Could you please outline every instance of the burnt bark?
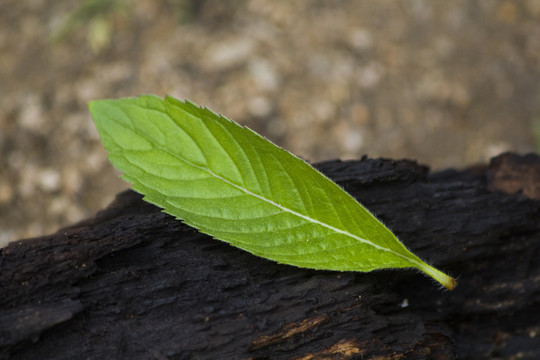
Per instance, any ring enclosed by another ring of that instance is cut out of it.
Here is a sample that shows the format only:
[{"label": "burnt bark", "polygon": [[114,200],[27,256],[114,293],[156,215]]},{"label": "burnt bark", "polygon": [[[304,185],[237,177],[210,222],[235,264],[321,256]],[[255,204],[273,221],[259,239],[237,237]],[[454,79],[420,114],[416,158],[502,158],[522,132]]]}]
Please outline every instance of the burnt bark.
[{"label": "burnt bark", "polygon": [[344,273],[301,269],[261,259],[198,232],[142,200],[140,195],[130,191],[119,194],[111,205],[91,219],[44,237],[17,241],[0,250],[0,357],[18,359],[101,359],[108,358],[137,359],[160,358],[187,359],[483,359],[540,358],[540,200],[540,158],[534,155],[522,156],[504,154],[487,165],[461,171],[449,170],[430,174],[428,168],[409,161],[378,160],[334,161],[317,164],[318,168],[340,184],[380,218],[414,252],[428,262],[458,277],[458,286],[453,292],[443,291],[429,279],[411,270],[388,270],[369,273]]}]

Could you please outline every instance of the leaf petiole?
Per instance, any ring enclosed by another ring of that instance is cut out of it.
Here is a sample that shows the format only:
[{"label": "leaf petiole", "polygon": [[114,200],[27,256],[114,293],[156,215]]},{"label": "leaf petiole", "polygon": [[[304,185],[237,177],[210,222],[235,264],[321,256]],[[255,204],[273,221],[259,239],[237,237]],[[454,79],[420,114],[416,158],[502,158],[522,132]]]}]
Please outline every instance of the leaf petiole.
[{"label": "leaf petiole", "polygon": [[429,275],[447,289],[452,291],[457,285],[457,281],[453,278],[440,271],[433,267],[425,263],[420,263],[422,264],[418,264],[418,269],[425,273]]}]

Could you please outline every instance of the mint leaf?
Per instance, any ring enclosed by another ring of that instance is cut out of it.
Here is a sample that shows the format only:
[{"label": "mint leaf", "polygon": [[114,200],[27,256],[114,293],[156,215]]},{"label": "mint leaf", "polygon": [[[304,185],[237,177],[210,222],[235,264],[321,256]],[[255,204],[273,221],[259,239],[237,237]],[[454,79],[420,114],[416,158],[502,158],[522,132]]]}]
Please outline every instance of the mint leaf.
[{"label": "mint leaf", "polygon": [[450,290],[457,284],[454,279],[425,263],[406,249],[393,234],[367,210],[341,188],[301,159],[282,149],[245,127],[187,101],[183,102],[171,97],[142,96],[115,100],[99,100],[88,103],[90,111],[112,164],[123,172],[123,179],[133,184],[133,189],[145,195],[144,199],[202,232],[259,256],[295,266],[316,269],[366,272],[383,268],[415,268],[429,275]]}]

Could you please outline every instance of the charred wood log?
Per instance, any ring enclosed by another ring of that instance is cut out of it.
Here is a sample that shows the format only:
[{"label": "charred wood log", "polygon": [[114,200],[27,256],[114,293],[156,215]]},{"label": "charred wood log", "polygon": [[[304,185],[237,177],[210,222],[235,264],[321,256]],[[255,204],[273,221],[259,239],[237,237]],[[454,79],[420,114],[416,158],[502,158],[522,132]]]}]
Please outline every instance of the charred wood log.
[{"label": "charred wood log", "polygon": [[429,279],[413,271],[389,270],[367,273],[346,273],[301,269],[264,260],[198,232],[142,200],[140,195],[130,191],[119,194],[112,204],[94,217],[49,236],[17,241],[0,250],[0,357],[18,359],[124,358],[129,359],[167,358],[180,359],[505,359],[517,358],[540,359],[540,157],[506,154],[492,160],[491,164],[462,171],[450,170],[430,174],[428,168],[409,161],[378,160],[334,161],[317,164],[318,168],[340,184],[381,219],[408,247],[425,260],[458,277],[459,286],[452,292],[442,291]]}]

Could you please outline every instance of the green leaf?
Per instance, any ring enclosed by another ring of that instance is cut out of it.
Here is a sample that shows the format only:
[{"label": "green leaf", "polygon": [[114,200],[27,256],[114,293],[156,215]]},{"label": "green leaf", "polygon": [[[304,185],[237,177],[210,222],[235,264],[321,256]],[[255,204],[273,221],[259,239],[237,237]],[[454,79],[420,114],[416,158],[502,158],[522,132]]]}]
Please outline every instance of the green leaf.
[{"label": "green leaf", "polygon": [[449,289],[454,289],[456,281],[413,255],[395,236],[367,210],[341,188],[301,159],[282,149],[245,127],[187,101],[183,102],[171,97],[143,96],[116,100],[98,100],[89,103],[89,108],[111,162],[124,173],[122,177],[133,185],[133,189],[145,195],[144,199],[202,232],[259,256],[295,266],[316,269],[366,272],[383,268],[415,268],[429,275]]}]

